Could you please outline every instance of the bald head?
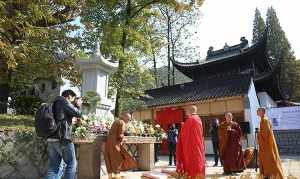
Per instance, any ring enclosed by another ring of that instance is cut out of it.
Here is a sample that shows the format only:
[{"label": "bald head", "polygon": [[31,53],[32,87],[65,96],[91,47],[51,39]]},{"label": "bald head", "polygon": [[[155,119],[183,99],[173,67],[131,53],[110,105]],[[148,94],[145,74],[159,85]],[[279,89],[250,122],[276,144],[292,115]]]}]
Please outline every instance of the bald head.
[{"label": "bald head", "polygon": [[266,112],[266,109],[263,107],[261,107],[256,110],[264,113]]},{"label": "bald head", "polygon": [[131,114],[129,113],[122,113],[120,116],[121,121],[122,120],[126,123],[128,123],[129,122],[131,118]]},{"label": "bald head", "polygon": [[189,105],[191,106],[187,106],[185,109],[185,113],[188,117],[189,116],[193,114],[197,114],[197,107],[194,105]]},{"label": "bald head", "polygon": [[233,117],[232,113],[226,113],[225,116],[226,121],[228,122],[232,121]]},{"label": "bald head", "polygon": [[257,115],[262,118],[265,116],[266,110],[265,108],[261,107],[257,109]]}]

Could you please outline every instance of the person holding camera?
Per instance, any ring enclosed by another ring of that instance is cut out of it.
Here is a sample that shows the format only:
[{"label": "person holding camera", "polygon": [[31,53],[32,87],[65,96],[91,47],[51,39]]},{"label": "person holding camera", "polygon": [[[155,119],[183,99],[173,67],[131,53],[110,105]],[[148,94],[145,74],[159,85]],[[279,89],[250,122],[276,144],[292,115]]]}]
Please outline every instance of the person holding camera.
[{"label": "person holding camera", "polygon": [[82,113],[79,109],[82,104],[82,100],[75,100],[76,96],[75,92],[71,90],[64,90],[61,96],[56,97],[53,103],[52,109],[54,118],[57,125],[57,129],[55,133],[47,139],[48,145],[48,150],[49,160],[48,166],[47,179],[56,179],[60,177],[61,167],[62,163],[66,164],[65,165],[64,174],[64,179],[75,179],[76,169],[76,160],[74,143],[72,141],[72,128],[73,124],[77,122],[76,118],[80,118],[85,119]]}]

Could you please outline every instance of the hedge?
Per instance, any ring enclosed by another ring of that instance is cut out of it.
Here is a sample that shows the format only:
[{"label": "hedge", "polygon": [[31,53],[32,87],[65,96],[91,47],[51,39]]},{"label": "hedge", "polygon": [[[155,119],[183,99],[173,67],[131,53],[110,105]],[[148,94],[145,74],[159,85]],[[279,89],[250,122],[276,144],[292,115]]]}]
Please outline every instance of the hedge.
[{"label": "hedge", "polygon": [[18,130],[33,130],[34,128],[34,116],[24,115],[14,115],[0,114],[0,129],[2,130],[7,129]]}]

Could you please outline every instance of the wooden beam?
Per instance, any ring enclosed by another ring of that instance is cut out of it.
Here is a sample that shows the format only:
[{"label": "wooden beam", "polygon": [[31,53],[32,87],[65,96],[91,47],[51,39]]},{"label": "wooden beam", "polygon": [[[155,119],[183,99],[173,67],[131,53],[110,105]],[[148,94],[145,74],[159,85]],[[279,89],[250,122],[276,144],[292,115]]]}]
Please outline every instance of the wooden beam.
[{"label": "wooden beam", "polygon": [[180,107],[188,105],[197,104],[206,103],[218,101],[222,101],[226,100],[235,99],[243,98],[246,96],[235,96],[231,97],[226,97],[214,99],[207,100],[197,101],[190,102],[184,103],[180,103],[167,105],[157,106],[150,107],[150,109],[160,109],[170,107]]}]

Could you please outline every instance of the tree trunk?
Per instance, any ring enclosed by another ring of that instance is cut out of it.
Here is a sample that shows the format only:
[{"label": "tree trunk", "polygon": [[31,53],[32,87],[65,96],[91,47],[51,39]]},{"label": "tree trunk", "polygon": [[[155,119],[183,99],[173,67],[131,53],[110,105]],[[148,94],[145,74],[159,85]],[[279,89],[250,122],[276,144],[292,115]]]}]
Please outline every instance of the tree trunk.
[{"label": "tree trunk", "polygon": [[[122,33],[122,37],[121,44],[124,55],[126,53],[126,49],[127,33],[127,28],[129,25],[129,19],[131,15],[131,0],[129,0],[127,1],[126,10],[126,14],[123,31]],[[121,111],[121,89],[125,88],[123,86],[119,86],[117,89],[116,99],[115,108],[115,116],[118,117]],[[119,60],[119,67],[118,72],[122,74],[124,71],[125,66],[123,61]]]},{"label": "tree trunk", "polygon": [[175,68],[173,64],[172,69],[172,81],[173,79],[172,84],[175,85]]},{"label": "tree trunk", "polygon": [[157,69],[157,65],[155,53],[152,49],[153,64],[154,72],[154,74],[156,87],[158,87],[159,84],[158,83]]},{"label": "tree trunk", "polygon": [[9,85],[6,83],[2,83],[4,84],[0,84],[0,114],[4,114],[7,113],[7,107],[9,106],[7,106],[9,94]]},{"label": "tree trunk", "polygon": [[[173,64],[172,67],[172,84],[175,85],[175,68]],[[172,58],[174,61],[175,57],[175,43],[172,42],[171,45],[172,43]],[[172,36],[174,35],[172,34],[171,33],[171,38],[174,38]]]},{"label": "tree trunk", "polygon": [[0,54],[0,114],[8,113],[7,112],[7,106],[10,89],[9,88],[9,84],[11,77],[11,73],[8,69],[8,67],[4,56]]},{"label": "tree trunk", "polygon": [[115,106],[115,112],[114,110],[115,114],[114,113],[115,117],[118,117],[120,112],[119,110],[120,104],[120,91],[121,90],[117,89],[116,99]]},{"label": "tree trunk", "polygon": [[170,86],[170,75],[171,71],[170,60],[171,56],[170,58],[170,29],[171,31],[170,26],[171,21],[170,23],[170,17],[167,11],[167,39],[168,37],[167,41],[168,45],[167,44],[168,57],[167,61],[168,59],[168,86]]}]

